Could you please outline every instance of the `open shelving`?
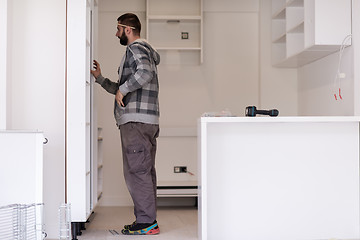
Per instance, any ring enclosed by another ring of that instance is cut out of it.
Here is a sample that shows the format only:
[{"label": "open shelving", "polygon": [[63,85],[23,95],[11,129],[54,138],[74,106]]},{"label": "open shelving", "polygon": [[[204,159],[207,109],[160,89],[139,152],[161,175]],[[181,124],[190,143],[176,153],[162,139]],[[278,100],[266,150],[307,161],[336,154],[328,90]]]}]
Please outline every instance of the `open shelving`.
[{"label": "open shelving", "polygon": [[[164,51],[174,51],[181,55],[184,52],[192,52],[200,55],[200,63],[204,62],[203,61],[203,5],[202,0],[185,0],[180,2],[175,0],[146,0],[146,10],[147,40],[154,45],[157,50]],[[187,39],[182,36],[184,32],[188,37]]]},{"label": "open shelving", "polygon": [[335,0],[330,2],[317,0],[272,0],[272,57],[273,65],[279,67],[299,67],[328,55],[338,50],[342,43],[343,39],[351,33],[351,0]]}]

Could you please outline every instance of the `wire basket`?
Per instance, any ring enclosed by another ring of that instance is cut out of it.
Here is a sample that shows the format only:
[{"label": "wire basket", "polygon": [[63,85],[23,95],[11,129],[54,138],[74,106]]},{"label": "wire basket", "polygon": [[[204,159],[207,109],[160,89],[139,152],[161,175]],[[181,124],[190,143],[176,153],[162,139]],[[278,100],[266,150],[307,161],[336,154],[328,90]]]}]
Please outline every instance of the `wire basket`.
[{"label": "wire basket", "polygon": [[0,206],[0,240],[40,240],[45,239],[46,235],[43,230],[44,229],[43,222],[43,204],[31,204],[27,205],[23,204],[11,204],[13,205]]}]

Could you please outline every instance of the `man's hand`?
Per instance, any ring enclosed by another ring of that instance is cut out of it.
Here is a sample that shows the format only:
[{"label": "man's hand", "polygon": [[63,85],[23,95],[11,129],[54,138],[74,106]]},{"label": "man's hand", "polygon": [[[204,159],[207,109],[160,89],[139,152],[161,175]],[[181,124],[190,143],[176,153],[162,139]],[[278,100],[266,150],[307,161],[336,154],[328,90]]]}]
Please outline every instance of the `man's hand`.
[{"label": "man's hand", "polygon": [[123,99],[124,97],[122,93],[121,94],[120,90],[117,90],[117,92],[115,96],[115,98],[119,106],[123,106],[124,107]]},{"label": "man's hand", "polygon": [[100,65],[95,59],[93,62],[93,66],[95,70],[90,70],[91,74],[96,78],[101,74],[101,70]]}]

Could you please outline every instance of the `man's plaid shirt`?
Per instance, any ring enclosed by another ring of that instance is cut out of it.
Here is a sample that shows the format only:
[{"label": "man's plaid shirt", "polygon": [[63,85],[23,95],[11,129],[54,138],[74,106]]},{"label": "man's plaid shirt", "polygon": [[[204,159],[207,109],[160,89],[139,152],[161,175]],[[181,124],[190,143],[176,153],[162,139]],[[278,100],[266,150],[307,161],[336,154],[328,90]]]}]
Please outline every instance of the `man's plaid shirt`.
[{"label": "man's plaid shirt", "polygon": [[119,106],[115,100],[114,113],[115,118],[118,126],[130,122],[139,122],[151,124],[159,124],[159,104],[158,100],[159,88],[157,69],[157,66],[160,61],[160,56],[157,52],[149,43],[142,39],[139,39],[127,46],[125,55],[119,68],[119,82],[113,82],[101,75],[95,80],[107,91],[115,95],[118,90],[124,95],[123,101],[126,107]]}]

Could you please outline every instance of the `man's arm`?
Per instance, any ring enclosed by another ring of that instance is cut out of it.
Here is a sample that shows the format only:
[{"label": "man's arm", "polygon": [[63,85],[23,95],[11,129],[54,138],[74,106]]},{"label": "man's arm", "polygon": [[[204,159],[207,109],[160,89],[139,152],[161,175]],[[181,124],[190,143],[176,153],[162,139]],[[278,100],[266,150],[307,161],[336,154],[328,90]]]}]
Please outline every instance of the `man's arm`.
[{"label": "man's arm", "polygon": [[97,83],[98,83],[108,92],[112,94],[116,95],[119,88],[119,87],[118,83],[114,82],[113,82],[107,78],[104,78],[101,74],[101,70],[100,65],[95,59],[94,62],[94,70],[90,70],[91,74],[95,77]]}]

